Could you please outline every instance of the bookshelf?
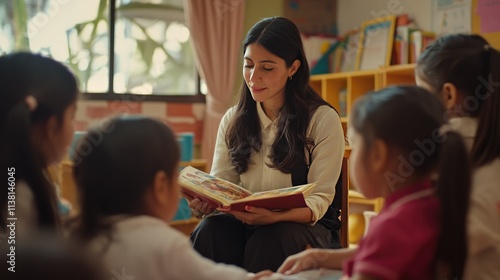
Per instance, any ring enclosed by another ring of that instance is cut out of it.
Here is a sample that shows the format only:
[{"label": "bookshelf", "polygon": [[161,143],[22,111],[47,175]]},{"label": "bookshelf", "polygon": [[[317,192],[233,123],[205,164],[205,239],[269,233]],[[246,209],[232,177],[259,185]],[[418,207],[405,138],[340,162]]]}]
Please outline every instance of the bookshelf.
[{"label": "bookshelf", "polygon": [[183,161],[179,162],[179,167],[183,168],[187,166],[191,166],[204,172],[208,172],[207,169],[207,161],[203,159],[194,159],[191,161]]},{"label": "bookshelf", "polygon": [[[345,115],[341,115],[341,120],[345,136],[347,133],[348,121],[352,106],[356,100],[368,92],[381,89],[387,86],[395,85],[410,84],[415,84],[414,74],[415,64],[410,64],[406,65],[395,65],[372,70],[358,71],[315,75],[311,76],[310,84],[323,98],[337,109],[341,108],[341,102],[340,94],[342,90],[346,90],[345,107],[346,105]],[[350,185],[349,200],[350,212],[358,212],[368,210],[380,212],[383,202],[382,198],[374,199],[366,199],[358,192],[354,190],[354,186]],[[346,146],[344,153],[344,157],[349,157],[351,150],[351,146]]]}]

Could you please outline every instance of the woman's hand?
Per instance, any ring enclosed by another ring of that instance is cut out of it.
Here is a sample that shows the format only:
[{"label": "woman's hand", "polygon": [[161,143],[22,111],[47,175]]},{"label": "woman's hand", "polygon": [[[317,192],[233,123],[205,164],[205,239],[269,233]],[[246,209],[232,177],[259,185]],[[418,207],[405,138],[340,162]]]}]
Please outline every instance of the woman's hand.
[{"label": "woman's hand", "polygon": [[251,225],[262,225],[271,224],[279,221],[278,216],[280,216],[283,212],[272,211],[262,208],[250,206],[245,206],[246,212],[238,211],[233,211],[222,208],[217,209],[221,212],[226,213],[232,215],[236,218],[244,223]]},{"label": "woman's hand", "polygon": [[208,204],[209,203],[203,202],[197,198],[193,198],[195,199],[188,199],[188,206],[192,209],[193,213],[197,219],[201,219],[215,211],[215,209]]}]

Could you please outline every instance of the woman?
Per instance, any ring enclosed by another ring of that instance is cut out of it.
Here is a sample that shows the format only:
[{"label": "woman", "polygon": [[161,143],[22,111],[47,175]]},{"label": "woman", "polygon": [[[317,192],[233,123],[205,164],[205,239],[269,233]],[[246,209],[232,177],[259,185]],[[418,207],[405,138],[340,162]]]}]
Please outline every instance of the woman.
[{"label": "woman", "polygon": [[247,207],[245,212],[227,211],[221,214],[196,198],[190,201],[190,206],[198,217],[205,217],[191,235],[194,247],[203,255],[215,261],[238,265],[252,272],[270,269],[275,271],[288,256],[303,250],[307,246],[322,248],[339,248],[339,230],[338,210],[332,203],[335,193],[335,185],[339,178],[344,147],[344,136],[338,113],[309,86],[309,70],[298,29],[290,20],[279,17],[262,19],[250,29],[243,43],[244,62],[243,69],[244,82],[238,105],[228,110],[222,120],[219,128],[211,174],[242,186],[252,192],[277,189],[314,182],[318,183],[311,195],[306,198],[307,207],[280,211],[275,211],[254,207]]}]

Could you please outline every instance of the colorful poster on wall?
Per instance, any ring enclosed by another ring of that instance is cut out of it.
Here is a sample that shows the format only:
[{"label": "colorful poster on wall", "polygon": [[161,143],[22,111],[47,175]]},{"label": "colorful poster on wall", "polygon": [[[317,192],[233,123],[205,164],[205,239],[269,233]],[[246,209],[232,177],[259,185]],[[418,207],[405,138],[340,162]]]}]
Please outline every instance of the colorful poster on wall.
[{"label": "colorful poster on wall", "polygon": [[445,34],[456,33],[471,33],[471,14],[472,0],[433,0],[433,28],[438,36]]},{"label": "colorful poster on wall", "polygon": [[489,33],[496,32],[500,31],[500,0],[478,0],[477,8],[476,12],[480,18],[481,33]]},{"label": "colorful poster on wall", "polygon": [[337,0],[284,0],[284,17],[288,18],[294,22],[298,27],[300,32],[310,35],[337,35],[337,21],[336,17],[337,11]]}]

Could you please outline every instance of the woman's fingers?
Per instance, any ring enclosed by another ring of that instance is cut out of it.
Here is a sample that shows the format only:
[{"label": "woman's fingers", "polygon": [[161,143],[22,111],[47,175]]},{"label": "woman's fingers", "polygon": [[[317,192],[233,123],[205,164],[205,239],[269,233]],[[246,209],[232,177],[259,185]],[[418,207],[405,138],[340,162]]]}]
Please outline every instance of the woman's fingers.
[{"label": "woman's fingers", "polygon": [[204,202],[200,203],[199,211],[205,214],[207,213],[208,208],[208,204],[206,203],[202,203]]},{"label": "woman's fingers", "polygon": [[208,204],[209,203],[203,202],[197,198],[194,199],[188,202],[189,207],[193,210],[195,216],[200,218],[204,216],[204,215],[211,214],[214,210],[215,209]]},{"label": "woman's fingers", "polygon": [[197,198],[195,198],[193,199],[189,201],[188,200],[188,205],[191,209],[196,210],[198,210],[199,206],[198,205],[202,202]]}]

